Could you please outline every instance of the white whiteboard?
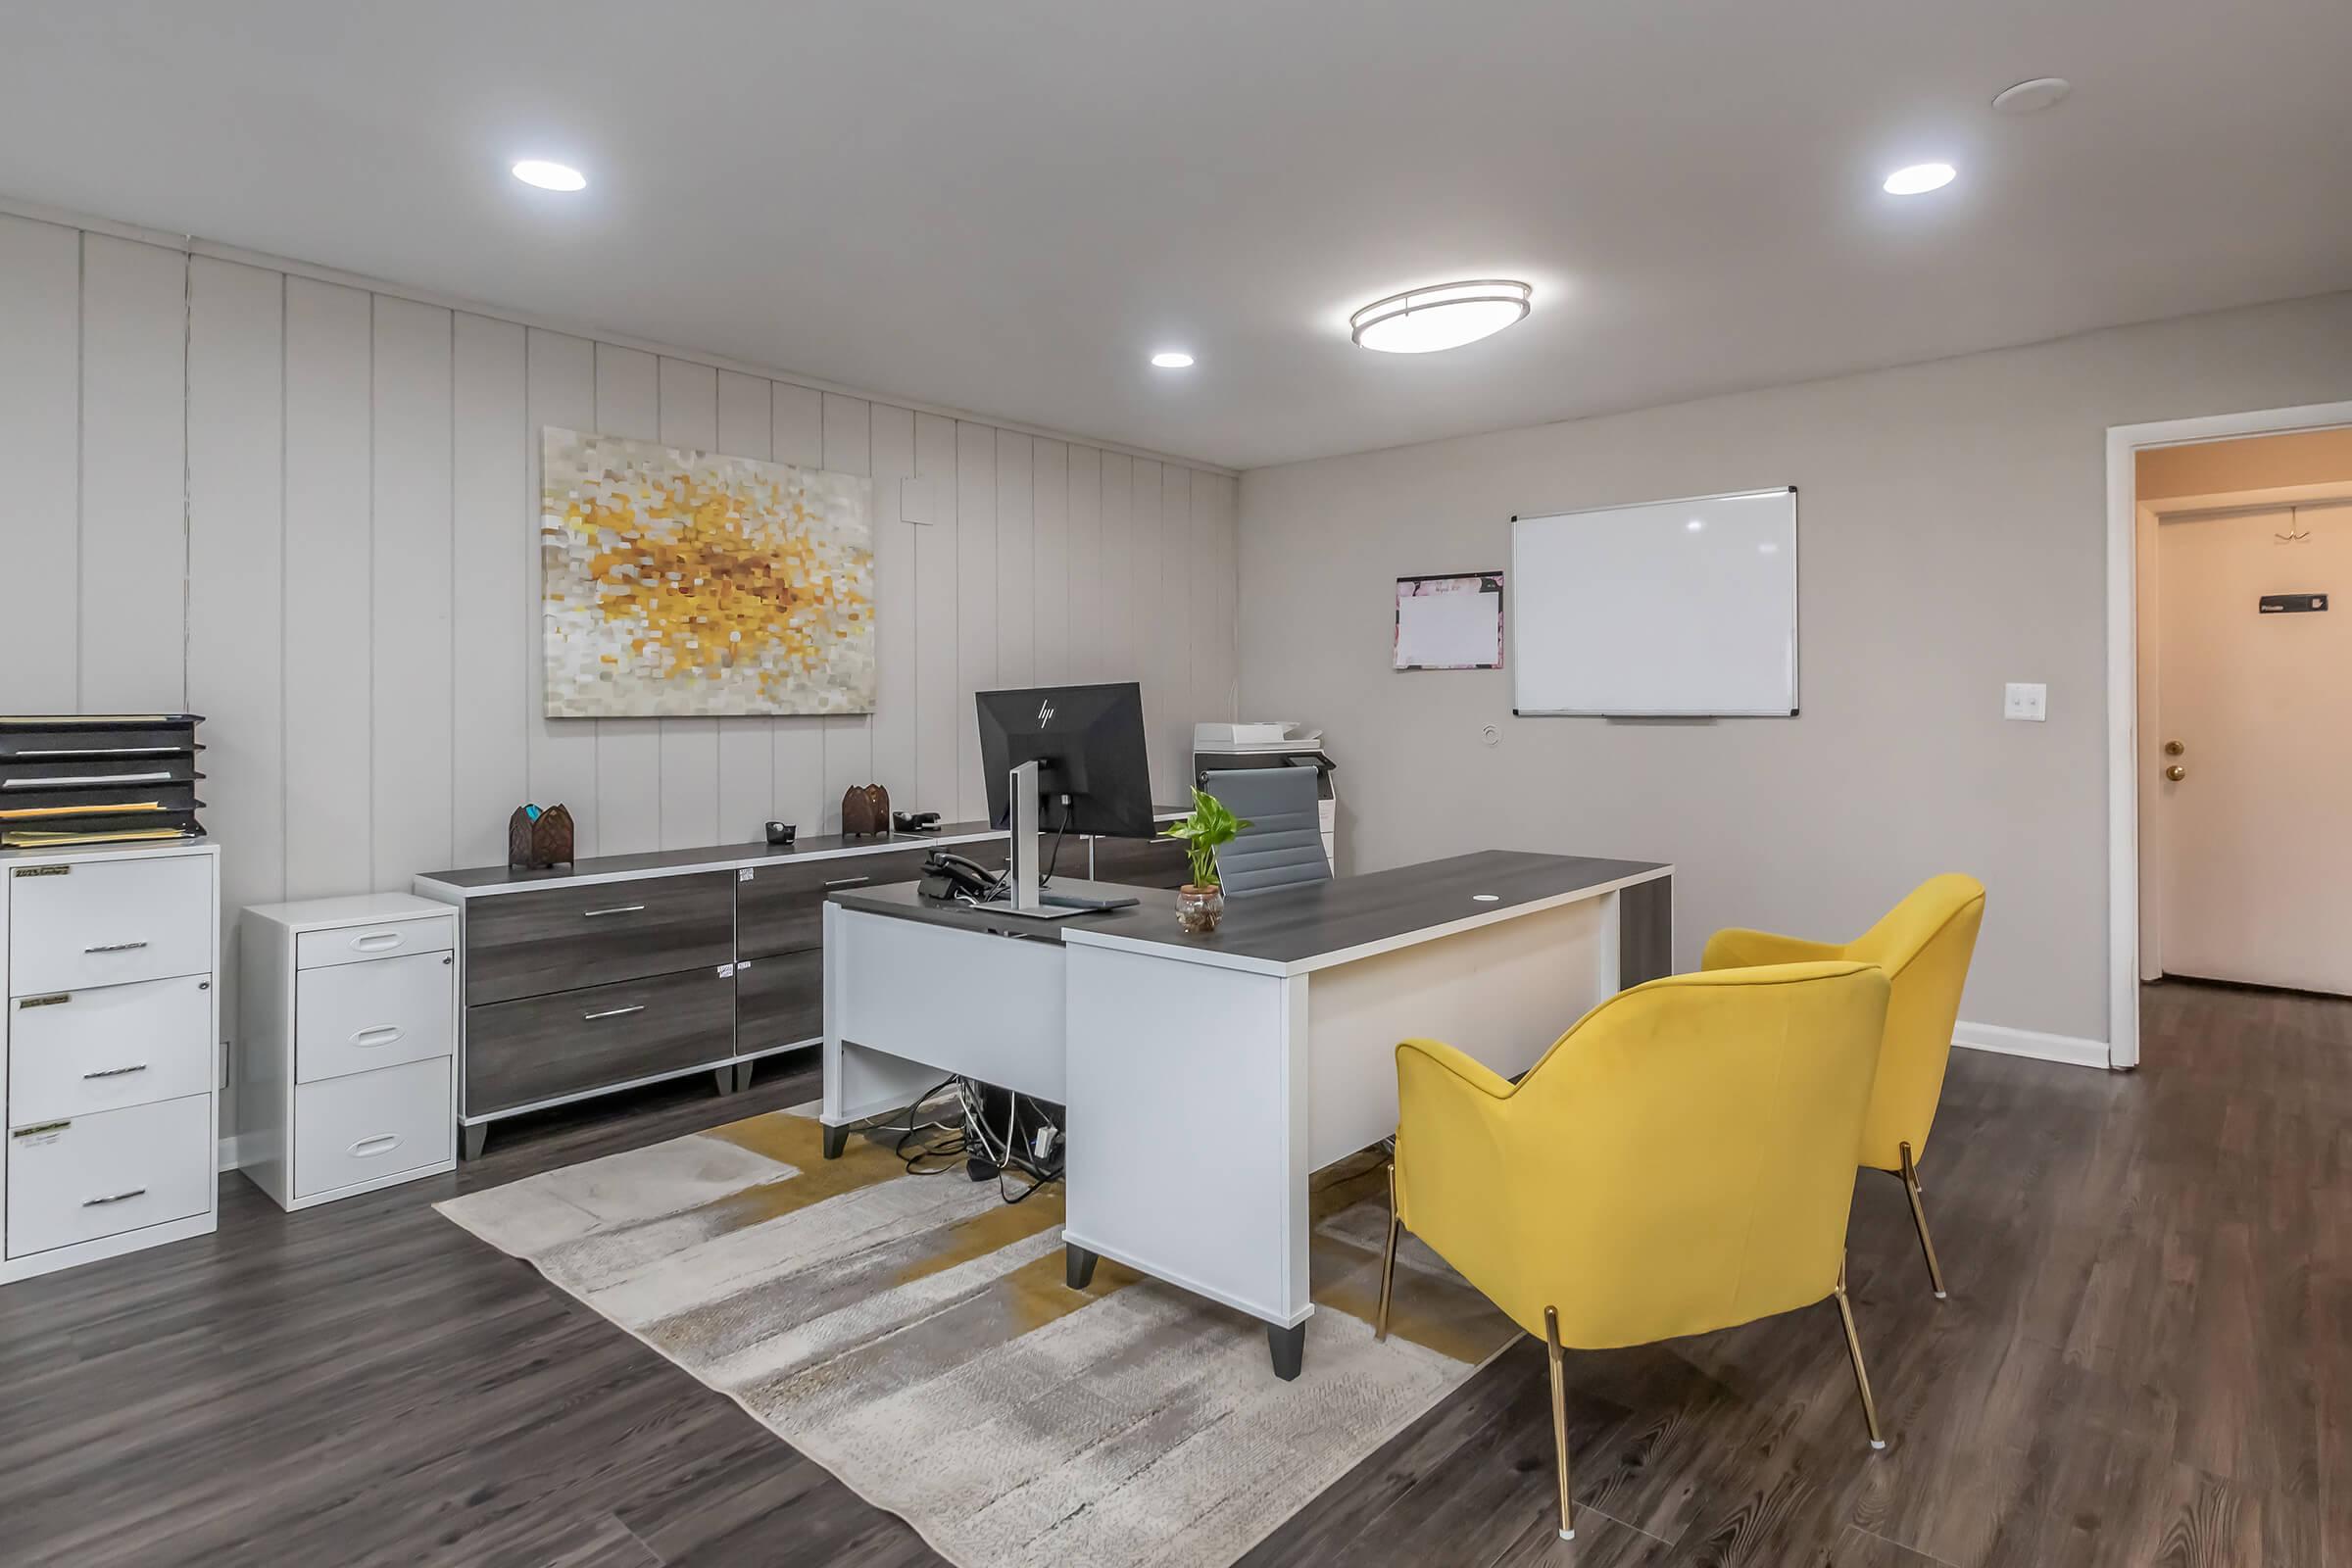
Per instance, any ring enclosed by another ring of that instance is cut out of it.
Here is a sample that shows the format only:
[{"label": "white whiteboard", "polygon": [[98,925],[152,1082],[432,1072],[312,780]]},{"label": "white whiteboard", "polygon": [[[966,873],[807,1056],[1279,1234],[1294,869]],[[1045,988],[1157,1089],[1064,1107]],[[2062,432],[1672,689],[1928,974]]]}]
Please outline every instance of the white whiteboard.
[{"label": "white whiteboard", "polygon": [[1796,492],[1788,488],[1515,518],[1507,578],[1514,711],[1523,714],[1788,716],[1797,710],[1797,628]]}]

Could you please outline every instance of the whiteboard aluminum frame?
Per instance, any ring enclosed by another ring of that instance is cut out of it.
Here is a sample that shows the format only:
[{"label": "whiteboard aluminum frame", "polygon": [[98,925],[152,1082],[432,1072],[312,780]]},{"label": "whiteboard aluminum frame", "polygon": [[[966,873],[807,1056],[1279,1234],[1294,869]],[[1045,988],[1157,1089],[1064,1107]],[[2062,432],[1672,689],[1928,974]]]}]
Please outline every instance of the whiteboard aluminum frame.
[{"label": "whiteboard aluminum frame", "polygon": [[1667,508],[1717,501],[1754,499],[1787,494],[1791,504],[1790,623],[1795,646],[1791,657],[1791,700],[1788,709],[1722,710],[1708,710],[1521,709],[1514,705],[1511,711],[1514,717],[1585,717],[1642,719],[1793,718],[1801,714],[1801,533],[1798,487],[1793,484],[1642,502],[1616,503],[1551,512],[1511,514],[1511,548],[1505,569],[1505,661],[1515,682],[1525,665],[1515,645],[1521,621],[1515,601],[1520,574],[1516,555],[1516,526],[1521,522],[1653,506]]}]

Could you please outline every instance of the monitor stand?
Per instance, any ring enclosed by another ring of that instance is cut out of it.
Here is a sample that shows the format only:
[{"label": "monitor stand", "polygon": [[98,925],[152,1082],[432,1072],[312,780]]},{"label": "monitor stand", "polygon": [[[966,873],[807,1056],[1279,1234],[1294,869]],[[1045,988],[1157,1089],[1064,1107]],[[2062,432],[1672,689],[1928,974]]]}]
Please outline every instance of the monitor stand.
[{"label": "monitor stand", "polygon": [[[1091,907],[1046,904],[1041,893],[1042,870],[1039,824],[1039,763],[1033,760],[1009,770],[1010,828],[1007,890],[1005,898],[983,906],[991,911],[1044,920],[1060,919],[1091,912],[1102,912],[1102,905]],[[1121,897],[1123,890],[1080,882],[1066,882],[1061,885],[1114,905],[1135,902]]]}]

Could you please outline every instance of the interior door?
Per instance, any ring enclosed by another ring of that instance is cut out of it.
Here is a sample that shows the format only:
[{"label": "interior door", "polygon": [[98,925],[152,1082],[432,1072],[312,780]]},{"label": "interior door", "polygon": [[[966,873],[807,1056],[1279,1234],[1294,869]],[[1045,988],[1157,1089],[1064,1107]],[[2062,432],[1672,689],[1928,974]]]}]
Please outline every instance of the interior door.
[{"label": "interior door", "polygon": [[[2158,527],[2156,747],[2158,829],[2162,853],[2159,952],[2165,973],[2352,995],[2352,508],[2315,509],[2163,520]],[[2264,596],[2328,594],[2326,611],[2265,613]]]}]

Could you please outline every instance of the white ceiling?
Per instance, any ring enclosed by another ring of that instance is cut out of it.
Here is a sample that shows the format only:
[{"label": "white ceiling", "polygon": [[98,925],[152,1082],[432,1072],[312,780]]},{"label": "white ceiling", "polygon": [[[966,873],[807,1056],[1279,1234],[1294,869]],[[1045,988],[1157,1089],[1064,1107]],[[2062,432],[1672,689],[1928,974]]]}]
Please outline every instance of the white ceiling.
[{"label": "white ceiling", "polygon": [[[2352,5],[2342,0],[211,0],[9,5],[0,54],[0,193],[201,236],[870,389],[1240,466],[1628,408],[2013,343],[2098,326],[2352,286]],[[1436,357],[1377,356],[1348,343],[1348,311],[1409,284],[1494,273],[1538,284],[1535,316],[1493,340]],[[2042,116],[1998,117],[1986,100],[2016,79],[2069,75],[2074,96]],[[573,198],[522,188],[506,166],[532,155],[577,163],[593,184]],[[1934,157],[1962,171],[1947,191],[1899,202],[1877,189],[1888,169]],[[1148,354],[1174,345],[1199,355],[1191,372],[1152,371]]]}]

